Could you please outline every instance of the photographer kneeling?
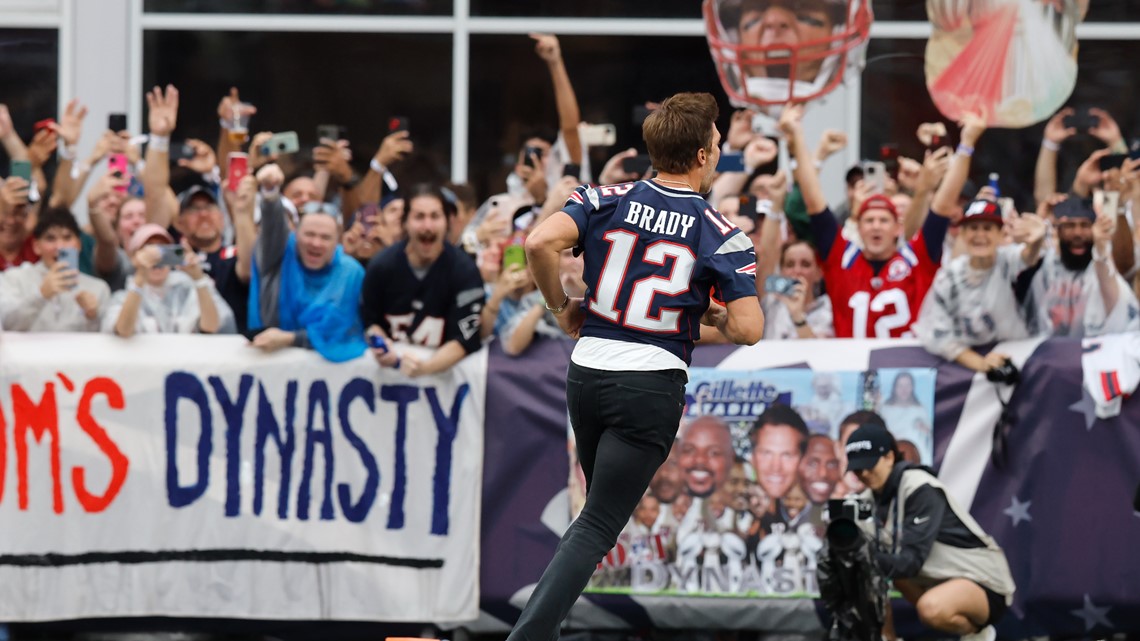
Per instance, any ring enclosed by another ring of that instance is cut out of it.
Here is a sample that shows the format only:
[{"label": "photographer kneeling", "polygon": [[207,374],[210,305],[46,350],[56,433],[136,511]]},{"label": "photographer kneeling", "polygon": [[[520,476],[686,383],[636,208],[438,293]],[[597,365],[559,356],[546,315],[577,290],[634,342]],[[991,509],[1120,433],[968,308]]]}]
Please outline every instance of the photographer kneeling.
[{"label": "photographer kneeling", "polygon": [[860,427],[850,435],[846,447],[848,467],[873,493],[875,501],[875,527],[878,533],[878,549],[873,553],[877,567],[916,608],[920,620],[927,626],[940,631],[991,641],[997,636],[992,624],[999,620],[1013,599],[1014,584],[1004,552],[982,529],[972,517],[951,498],[929,468],[905,462],[900,455],[894,437],[881,425],[868,424]]}]

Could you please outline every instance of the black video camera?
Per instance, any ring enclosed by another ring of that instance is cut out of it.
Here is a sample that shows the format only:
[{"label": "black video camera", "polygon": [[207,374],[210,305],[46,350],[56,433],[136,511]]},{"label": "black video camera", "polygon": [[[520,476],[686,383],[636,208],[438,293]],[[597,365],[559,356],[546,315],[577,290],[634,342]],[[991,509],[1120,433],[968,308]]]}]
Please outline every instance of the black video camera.
[{"label": "black video camera", "polygon": [[1020,380],[1020,373],[1018,369],[1011,360],[1006,358],[1001,366],[991,369],[986,372],[986,379],[995,383],[1003,383],[1009,385],[1016,385]]},{"label": "black video camera", "polygon": [[828,501],[828,524],[826,529],[825,544],[818,554],[817,577],[821,598],[833,617],[829,637],[830,641],[879,641],[884,620],[887,597],[887,580],[878,569],[873,556],[873,541],[863,530],[860,522],[872,519],[874,506],[870,500],[848,498]]}]

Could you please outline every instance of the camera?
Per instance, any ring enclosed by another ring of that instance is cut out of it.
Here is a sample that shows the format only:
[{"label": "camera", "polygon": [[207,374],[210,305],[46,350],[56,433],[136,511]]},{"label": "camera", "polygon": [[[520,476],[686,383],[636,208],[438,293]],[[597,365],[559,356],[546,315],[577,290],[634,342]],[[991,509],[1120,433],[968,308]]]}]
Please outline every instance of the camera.
[{"label": "camera", "polygon": [[874,542],[861,523],[873,518],[873,501],[859,498],[848,498],[828,501],[828,521],[824,546],[818,554],[817,577],[822,601],[833,617],[828,637],[831,641],[879,641],[884,620],[887,597],[887,578],[878,570],[873,553]]},{"label": "camera", "polygon": [[1020,379],[1020,374],[1018,369],[1008,357],[1001,366],[991,369],[986,372],[986,379],[995,383],[1003,383],[1009,385],[1014,385],[1018,383]]}]

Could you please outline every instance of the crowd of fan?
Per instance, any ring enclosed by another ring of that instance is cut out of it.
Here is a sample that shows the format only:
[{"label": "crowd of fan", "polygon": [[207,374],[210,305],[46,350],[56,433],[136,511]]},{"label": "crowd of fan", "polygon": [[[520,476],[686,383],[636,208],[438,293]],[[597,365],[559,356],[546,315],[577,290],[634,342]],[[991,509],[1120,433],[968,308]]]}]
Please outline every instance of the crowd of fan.
[{"label": "crowd of fan", "polygon": [[[481,202],[468,185],[398,185],[391,172],[414,148],[410,134],[398,129],[383,139],[363,175],[355,171],[347,140],[323,138],[310,154],[271,154],[269,131],[248,137],[236,124],[256,115],[256,106],[241,102],[236,89],[219,101],[220,131],[216,147],[199,140],[171,143],[180,117],[177,88],[149,91],[145,150],[124,131],[105,131],[86,160],[76,157],[86,110],[74,99],[57,121],[40,126],[26,144],[15,130],[6,107],[0,106],[0,139],[10,159],[31,164],[31,180],[10,174],[0,189],[0,325],[7,331],[102,331],[126,338],[140,332],[241,333],[267,352],[289,346],[312,348],[336,362],[371,351],[381,364],[415,376],[443,371],[496,336],[507,354],[521,355],[538,337],[562,337],[526,269],[521,246],[527,230],[554,212],[583,184],[612,184],[651,177],[653,170],[630,173],[636,150],[618,152],[593,176],[580,132],[579,108],[555,37],[534,35],[538,54],[548,65],[558,105],[559,133],[553,140],[535,135],[524,140],[504,191]],[[766,313],[765,339],[917,336],[931,352],[981,372],[1000,366],[1005,356],[974,351],[993,342],[1043,335],[1088,336],[1140,328],[1132,204],[1140,194],[1140,160],[1110,161],[1128,150],[1110,114],[1092,109],[1093,126],[1083,133],[1066,126],[1068,109],[1052,118],[1045,129],[1035,176],[1036,212],[1017,213],[991,187],[971,187],[971,157],[986,128],[980,118],[966,117],[955,149],[937,144],[934,125],[919,128],[922,161],[900,157],[888,175],[865,176],[862,164],[848,170],[846,201],[828,206],[818,169],[846,145],[846,135],[829,129],[813,151],[803,137],[801,105],[781,111],[777,127],[792,160],[781,169],[777,139],[754,132],[752,112],[732,113],[722,152],[742,155],[744,170],[719,174],[708,200],[754,241],[757,257],[757,288]],[[1090,134],[1106,145],[1083,162],[1072,185],[1058,193],[1056,164],[1062,142],[1079,133]],[[583,296],[582,259],[567,251],[562,266],[564,291]],[[94,173],[86,194],[89,223],[82,229],[70,211]],[[389,347],[394,341],[435,349],[424,359]],[[232,172],[230,162],[244,153],[249,175]],[[701,342],[718,342],[715,329],[702,328]],[[189,188],[172,177],[194,175]],[[44,175],[55,153],[55,174]]]}]

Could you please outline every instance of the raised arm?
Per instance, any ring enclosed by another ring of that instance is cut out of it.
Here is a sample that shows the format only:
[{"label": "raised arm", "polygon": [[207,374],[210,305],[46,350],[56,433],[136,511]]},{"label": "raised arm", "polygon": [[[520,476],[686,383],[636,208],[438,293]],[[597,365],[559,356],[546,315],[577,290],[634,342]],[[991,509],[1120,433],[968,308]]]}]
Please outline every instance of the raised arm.
[{"label": "raised arm", "polygon": [[245,175],[234,192],[227,188],[223,189],[223,196],[234,225],[237,257],[235,268],[236,275],[242,283],[249,283],[251,276],[253,255],[258,233],[254,219],[257,185],[256,179],[250,175]]},{"label": "raised arm", "polygon": [[165,228],[170,226],[175,214],[166,195],[169,187],[169,150],[170,136],[176,126],[178,113],[179,97],[178,90],[172,85],[167,85],[165,92],[157,86],[145,95],[149,110],[148,121],[150,138],[146,153],[146,164],[142,177],[148,222],[155,223]]},{"label": "raised arm", "polygon": [[129,181],[125,177],[117,178],[110,174],[106,174],[88,191],[88,213],[95,242],[93,261],[96,275],[110,275],[115,269],[118,258],[119,241],[112,224],[117,211],[124,201],[124,196],[115,187],[125,188]]},{"label": "raised arm", "polygon": [[227,175],[228,167],[228,157],[230,153],[241,151],[241,141],[236,140],[231,134],[235,117],[235,112],[247,118],[257,113],[257,108],[253,105],[241,102],[237,87],[231,87],[229,94],[220,100],[217,111],[220,127],[217,151],[220,170],[223,176]]},{"label": "raised arm", "polygon": [[1093,261],[1106,316],[1112,313],[1120,297],[1119,286],[1117,280],[1117,273],[1112,262],[1109,246],[1112,238],[1116,221],[1114,217],[1103,211],[1098,207],[1096,220],[1093,225],[1093,238],[1094,244]]},{"label": "raised arm", "polygon": [[1057,178],[1056,165],[1061,144],[1070,137],[1077,133],[1075,128],[1064,126],[1064,119],[1074,113],[1072,108],[1065,108],[1054,115],[1046,125],[1035,167],[1034,184],[1034,195],[1036,203],[1040,204],[1052,196],[1057,190]]},{"label": "raised arm", "polygon": [[929,210],[929,204],[933,194],[947,174],[951,157],[950,148],[942,147],[932,153],[928,153],[923,163],[914,187],[914,193],[909,208],[904,214],[904,238],[911,238],[922,227]]},{"label": "raised arm", "polygon": [[10,160],[28,160],[28,149],[15,131],[8,108],[5,104],[0,104],[0,143],[4,148]]},{"label": "raised arm", "polygon": [[408,131],[399,131],[387,135],[382,141],[378,150],[370,162],[369,169],[355,189],[357,203],[379,203],[382,191],[381,185],[384,173],[407,154],[414,151],[414,143],[410,140]]},{"label": "raised arm", "polygon": [[931,205],[931,211],[940,216],[949,217],[955,208],[962,189],[968,179],[974,148],[986,128],[985,120],[975,114],[967,114],[961,123],[960,143],[956,152],[951,158],[946,176],[935,195]]},{"label": "raised arm", "polygon": [[540,58],[546,63],[552,78],[559,117],[559,127],[566,145],[572,163],[580,165],[582,161],[581,146],[578,129],[581,118],[577,99],[563,60],[558,39],[555,35],[531,33],[530,37],[536,41],[535,49]]},{"label": "raised arm", "polygon": [[779,120],[779,127],[786,139],[789,149],[796,164],[793,174],[794,179],[799,188],[809,215],[814,216],[824,212],[828,206],[820,181],[818,171],[815,166],[811,151],[806,144],[802,126],[804,106],[789,103],[784,109]]}]

